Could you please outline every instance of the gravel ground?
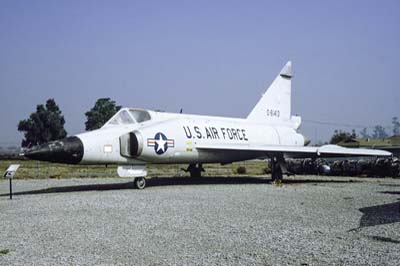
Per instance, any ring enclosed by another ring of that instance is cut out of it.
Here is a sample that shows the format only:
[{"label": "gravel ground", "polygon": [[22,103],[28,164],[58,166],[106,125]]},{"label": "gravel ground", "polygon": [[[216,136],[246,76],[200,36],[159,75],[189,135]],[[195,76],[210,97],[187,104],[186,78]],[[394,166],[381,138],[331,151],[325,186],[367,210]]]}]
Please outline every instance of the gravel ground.
[{"label": "gravel ground", "polygon": [[178,178],[149,180],[146,190],[132,190],[128,179],[13,180],[14,190],[20,193],[12,200],[8,200],[8,181],[0,181],[0,250],[9,249],[8,254],[0,254],[0,265],[400,265],[400,179],[373,179],[296,176],[289,179],[280,187],[261,179],[253,178],[204,178],[200,180]]}]

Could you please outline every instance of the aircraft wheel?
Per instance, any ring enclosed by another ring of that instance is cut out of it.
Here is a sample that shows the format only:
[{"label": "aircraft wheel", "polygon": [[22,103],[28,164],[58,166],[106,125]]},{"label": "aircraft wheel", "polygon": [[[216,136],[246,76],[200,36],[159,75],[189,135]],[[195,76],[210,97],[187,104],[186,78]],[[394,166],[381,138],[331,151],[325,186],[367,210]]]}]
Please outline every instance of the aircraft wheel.
[{"label": "aircraft wheel", "polygon": [[201,177],[201,175],[204,170],[204,167],[203,169],[202,164],[190,164],[187,170],[185,171],[188,171],[190,173],[190,177],[193,178]]},{"label": "aircraft wheel", "polygon": [[139,178],[135,178],[134,182],[135,188],[140,189],[144,189],[146,185],[146,181],[144,177],[137,177]]},{"label": "aircraft wheel", "polygon": [[195,169],[197,170],[190,171],[190,177],[192,178],[201,177],[201,171],[199,169]]},{"label": "aircraft wheel", "polygon": [[283,177],[283,175],[281,167],[279,165],[273,164],[272,169],[272,174],[271,172],[272,180],[273,182],[277,182],[282,181]]}]

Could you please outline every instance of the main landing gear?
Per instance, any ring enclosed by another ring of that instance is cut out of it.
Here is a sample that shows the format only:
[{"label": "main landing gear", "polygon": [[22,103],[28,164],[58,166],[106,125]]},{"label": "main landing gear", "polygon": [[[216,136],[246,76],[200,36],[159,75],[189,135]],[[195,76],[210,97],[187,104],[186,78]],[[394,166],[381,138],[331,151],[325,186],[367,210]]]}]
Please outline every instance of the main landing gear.
[{"label": "main landing gear", "polygon": [[271,174],[272,180],[274,184],[278,184],[282,183],[283,175],[284,174],[289,174],[288,170],[287,169],[286,163],[283,156],[281,155],[279,156],[272,156],[271,159]]},{"label": "main landing gear", "polygon": [[201,173],[205,171],[201,163],[197,163],[199,164],[190,164],[187,169],[181,169],[186,172],[190,172],[190,177],[192,178],[197,177],[201,177]]},{"label": "main landing gear", "polygon": [[134,178],[133,180],[133,184],[136,189],[143,189],[146,187],[146,183],[145,176],[147,176],[147,174],[146,165],[121,165],[117,167],[117,172],[120,177]]}]

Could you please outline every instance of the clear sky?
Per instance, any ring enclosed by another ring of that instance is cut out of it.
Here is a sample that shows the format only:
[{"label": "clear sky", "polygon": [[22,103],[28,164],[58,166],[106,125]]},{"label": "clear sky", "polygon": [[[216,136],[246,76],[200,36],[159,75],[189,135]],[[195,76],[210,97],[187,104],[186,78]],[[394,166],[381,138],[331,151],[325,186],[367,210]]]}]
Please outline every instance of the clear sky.
[{"label": "clear sky", "polygon": [[49,98],[54,98],[59,105],[66,119],[66,129],[71,136],[84,130],[85,114],[99,97],[110,97],[120,105],[178,112],[182,108],[187,113],[241,117],[247,116],[261,95],[289,59],[293,62],[294,76],[292,87],[292,110],[305,120],[301,131],[311,139],[327,140],[335,128],[352,129],[344,126],[325,126],[308,122],[313,120],[343,124],[372,126],[377,124],[390,125],[392,116],[400,116],[399,72],[400,68],[400,1],[184,1],[15,1],[1,0],[0,8],[0,144],[20,143],[22,136],[17,130],[18,121],[27,118],[39,103],[44,103]]}]

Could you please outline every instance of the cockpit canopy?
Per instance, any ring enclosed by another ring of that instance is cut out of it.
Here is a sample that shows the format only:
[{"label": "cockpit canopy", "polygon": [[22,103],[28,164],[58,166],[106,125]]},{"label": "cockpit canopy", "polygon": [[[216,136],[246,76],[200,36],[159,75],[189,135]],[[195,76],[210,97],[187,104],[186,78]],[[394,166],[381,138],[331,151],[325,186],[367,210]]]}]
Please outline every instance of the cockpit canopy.
[{"label": "cockpit canopy", "polygon": [[126,125],[138,123],[142,123],[151,119],[151,117],[148,111],[144,110],[136,109],[122,108],[124,109],[119,110],[110,120],[105,123],[103,127],[113,126],[120,125]]}]

